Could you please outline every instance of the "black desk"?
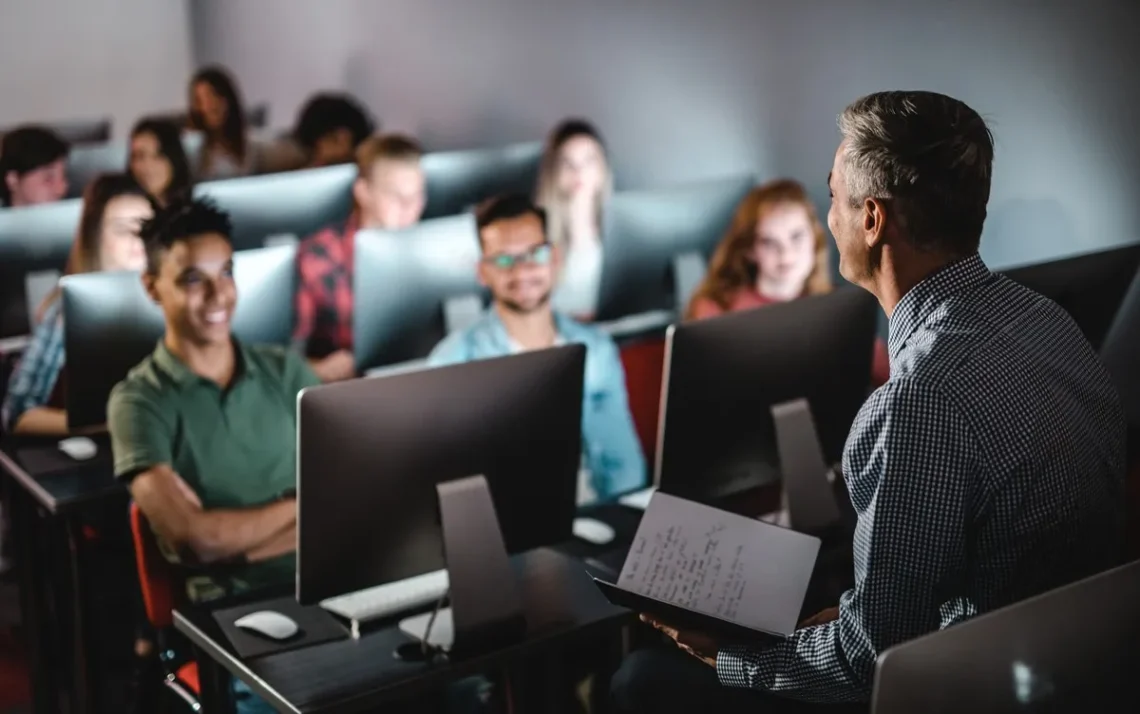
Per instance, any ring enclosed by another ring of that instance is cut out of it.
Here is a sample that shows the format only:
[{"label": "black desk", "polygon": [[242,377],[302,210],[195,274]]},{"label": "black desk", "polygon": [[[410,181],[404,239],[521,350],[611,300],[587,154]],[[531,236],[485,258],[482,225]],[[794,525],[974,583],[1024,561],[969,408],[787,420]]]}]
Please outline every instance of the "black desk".
[{"label": "black desk", "polygon": [[[395,647],[409,640],[393,625],[364,634],[359,640],[348,639],[240,661],[207,607],[180,608],[173,613],[175,626],[195,647],[203,689],[203,711],[217,711],[218,703],[207,701],[207,688],[217,689],[219,664],[282,712],[367,712],[385,703],[431,691],[457,679],[491,669],[513,666],[581,640],[602,635],[609,628],[615,629],[631,621],[631,614],[608,603],[596,588],[580,563],[551,549],[538,549],[512,558],[530,630],[524,639],[512,645],[457,661],[438,664],[410,663],[393,658]],[[213,609],[232,606],[232,600]]]},{"label": "black desk", "polygon": [[[96,507],[121,502],[125,519],[128,500],[125,489],[114,478],[107,437],[95,437],[100,452],[91,461],[75,462],[58,451],[58,439],[5,438],[0,444],[0,470],[3,474],[11,512],[11,537],[17,546],[22,617],[29,634],[34,712],[53,712],[59,710],[61,692],[70,694],[70,712],[84,713],[90,710],[84,600],[86,580],[79,554],[83,544],[81,515]],[[69,662],[70,682],[59,683],[60,660]]]}]

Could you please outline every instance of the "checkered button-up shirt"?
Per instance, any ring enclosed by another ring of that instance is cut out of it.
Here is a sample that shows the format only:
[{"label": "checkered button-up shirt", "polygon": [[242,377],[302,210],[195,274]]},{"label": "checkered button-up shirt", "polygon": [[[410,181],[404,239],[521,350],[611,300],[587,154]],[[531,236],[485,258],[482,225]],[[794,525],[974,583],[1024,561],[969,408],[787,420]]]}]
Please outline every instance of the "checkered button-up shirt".
[{"label": "checkered button-up shirt", "polygon": [[309,357],[323,357],[338,350],[352,350],[352,326],[353,292],[352,285],[354,237],[359,227],[359,219],[354,215],[344,225],[327,228],[304,240],[298,248],[297,262],[299,283],[296,298],[296,320],[294,340]]},{"label": "checkered button-up shirt", "polygon": [[32,409],[45,406],[63,407],[60,380],[65,362],[64,335],[61,299],[55,299],[48,305],[33,332],[31,340],[9,379],[7,394],[0,410],[0,423],[4,431],[12,431],[22,415]]},{"label": "checkered button-up shirt", "polygon": [[845,448],[842,470],[858,517],[854,540],[855,586],[841,597],[836,621],[799,630],[781,644],[762,651],[723,647],[716,661],[722,684],[765,690],[812,702],[868,700],[877,656],[891,646],[1094,573],[1119,561],[1124,530],[1125,424],[1122,409],[1108,375],[1077,326],[1056,304],[990,271],[976,255],[938,271],[906,294],[890,317],[890,380],[870,397],[855,420]]}]

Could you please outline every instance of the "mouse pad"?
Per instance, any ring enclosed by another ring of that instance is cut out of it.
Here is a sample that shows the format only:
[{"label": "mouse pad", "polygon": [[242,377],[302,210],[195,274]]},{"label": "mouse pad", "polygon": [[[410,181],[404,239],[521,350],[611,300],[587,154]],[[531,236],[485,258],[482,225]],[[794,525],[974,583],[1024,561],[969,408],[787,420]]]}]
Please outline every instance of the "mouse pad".
[{"label": "mouse pad", "polygon": [[[214,612],[213,616],[239,657],[247,659],[315,645],[349,637],[349,632],[333,616],[318,606],[300,606],[292,596],[253,603]],[[277,640],[237,627],[233,622],[247,614],[264,610],[275,611],[292,619],[299,627],[298,633],[285,640]]]},{"label": "mouse pad", "polygon": [[26,472],[34,478],[45,476],[52,473],[97,465],[106,465],[111,463],[110,451],[100,446],[99,450],[93,458],[86,460],[76,460],[66,454],[55,445],[19,448],[16,456]]}]

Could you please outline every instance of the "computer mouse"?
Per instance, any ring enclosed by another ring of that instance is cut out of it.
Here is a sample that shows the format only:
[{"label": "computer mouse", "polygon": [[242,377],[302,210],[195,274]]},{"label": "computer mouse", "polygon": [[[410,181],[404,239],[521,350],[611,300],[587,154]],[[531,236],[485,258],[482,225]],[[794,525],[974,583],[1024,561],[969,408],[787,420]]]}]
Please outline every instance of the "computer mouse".
[{"label": "computer mouse", "polygon": [[98,449],[94,441],[87,437],[78,436],[65,439],[58,443],[58,448],[73,459],[78,460],[87,460],[96,456]]},{"label": "computer mouse", "polygon": [[574,536],[595,545],[604,545],[609,543],[615,538],[615,531],[611,526],[599,520],[591,518],[577,518],[573,520],[572,529]]},{"label": "computer mouse", "polygon": [[278,612],[266,610],[258,611],[245,615],[233,622],[239,628],[277,640],[288,639],[297,633],[299,629],[297,624],[289,617]]}]

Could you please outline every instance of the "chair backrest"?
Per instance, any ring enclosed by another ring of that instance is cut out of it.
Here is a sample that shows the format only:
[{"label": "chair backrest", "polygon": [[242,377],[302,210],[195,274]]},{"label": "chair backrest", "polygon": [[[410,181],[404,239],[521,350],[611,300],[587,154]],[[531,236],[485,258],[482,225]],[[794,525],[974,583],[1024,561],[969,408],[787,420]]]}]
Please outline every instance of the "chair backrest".
[{"label": "chair backrest", "polygon": [[131,502],[129,516],[143,601],[148,620],[155,629],[163,629],[171,626],[174,601],[173,575],[170,567],[159,551],[148,521],[135,502]]},{"label": "chair backrest", "polygon": [[621,346],[620,355],[625,373],[626,388],[629,407],[650,474],[654,473],[660,413],[665,347],[664,338],[656,337],[647,340]]}]

